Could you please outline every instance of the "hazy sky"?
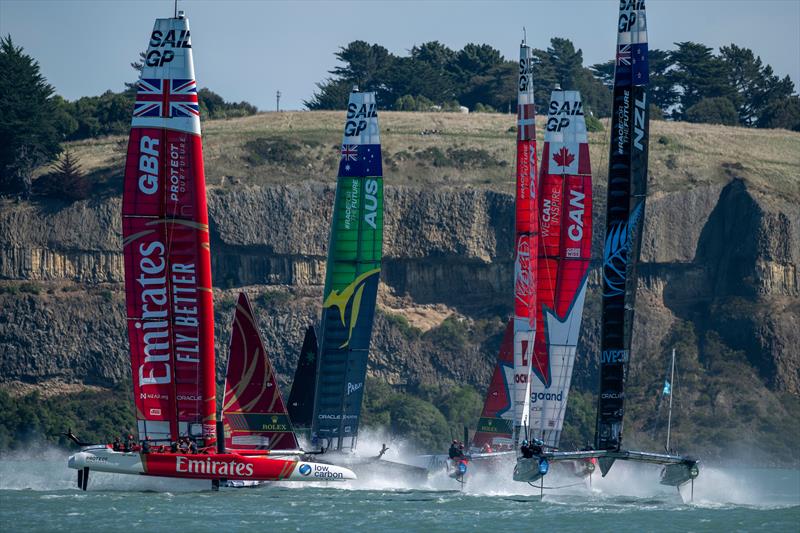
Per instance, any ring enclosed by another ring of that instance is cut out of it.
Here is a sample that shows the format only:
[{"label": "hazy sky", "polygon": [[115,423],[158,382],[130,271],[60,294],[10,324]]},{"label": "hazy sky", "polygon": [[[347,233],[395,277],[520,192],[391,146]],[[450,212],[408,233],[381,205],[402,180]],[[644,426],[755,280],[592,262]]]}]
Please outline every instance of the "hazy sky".
[{"label": "hazy sky", "polygon": [[[299,109],[315,88],[314,83],[323,79],[336,64],[334,51],[356,38],[381,45],[401,56],[414,45],[437,39],[455,50],[470,42],[492,44],[508,58],[516,58],[523,25],[527,26],[528,43],[537,48],[546,48],[552,36],[567,37],[583,50],[586,65],[613,58],[618,0],[486,1],[268,1],[180,0],[179,5],[190,19],[197,81],[229,100],[247,100],[264,110],[274,109],[276,89],[281,91],[283,109]],[[8,34],[39,62],[50,83],[67,99],[99,94],[108,89],[118,91],[135,76],[129,65],[146,47],[155,18],[172,16],[173,0],[60,0],[0,0],[0,34]],[[671,49],[674,42],[691,40],[715,47],[732,43],[751,48],[781,76],[790,75],[796,86],[800,86],[800,0],[647,0],[650,48]]]}]

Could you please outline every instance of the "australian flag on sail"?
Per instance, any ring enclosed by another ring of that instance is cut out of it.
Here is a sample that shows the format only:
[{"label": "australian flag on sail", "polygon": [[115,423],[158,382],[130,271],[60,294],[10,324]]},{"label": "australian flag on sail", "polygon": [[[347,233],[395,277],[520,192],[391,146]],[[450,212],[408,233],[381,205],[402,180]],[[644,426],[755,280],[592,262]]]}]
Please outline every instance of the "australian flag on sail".
[{"label": "australian flag on sail", "polygon": [[343,144],[341,148],[341,157],[338,177],[364,177],[368,176],[373,177],[382,176],[381,148],[381,144]]},{"label": "australian flag on sail", "polygon": [[133,117],[159,117],[163,118],[199,116],[199,105],[195,80],[187,79],[141,79],[138,85]]}]

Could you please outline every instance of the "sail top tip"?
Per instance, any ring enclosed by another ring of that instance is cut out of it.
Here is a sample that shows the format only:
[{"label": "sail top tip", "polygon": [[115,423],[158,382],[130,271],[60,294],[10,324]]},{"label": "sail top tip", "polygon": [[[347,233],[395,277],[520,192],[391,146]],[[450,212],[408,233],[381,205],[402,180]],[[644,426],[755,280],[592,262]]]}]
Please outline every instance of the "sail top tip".
[{"label": "sail top tip", "polygon": [[184,19],[185,17],[185,11],[183,10],[178,10],[175,18],[180,19]]}]

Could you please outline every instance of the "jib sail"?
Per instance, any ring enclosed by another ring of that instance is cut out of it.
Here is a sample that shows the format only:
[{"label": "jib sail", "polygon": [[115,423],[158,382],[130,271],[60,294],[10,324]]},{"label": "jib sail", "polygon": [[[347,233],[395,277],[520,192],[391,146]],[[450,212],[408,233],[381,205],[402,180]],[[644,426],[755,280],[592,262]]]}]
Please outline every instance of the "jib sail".
[{"label": "jib sail", "polygon": [[497,361],[477,427],[472,443],[472,448],[480,450],[487,444],[494,449],[512,445],[513,421],[513,413],[509,378],[513,373],[514,363],[513,330],[513,321],[509,321],[504,333]]},{"label": "jib sail", "polygon": [[323,306],[312,432],[312,441],[332,449],[355,448],[381,265],[383,218],[383,188],[381,154],[375,93],[353,91],[350,96],[342,146],[329,248]]},{"label": "jib sail", "polygon": [[603,254],[600,383],[595,444],[596,449],[620,449],[624,408],[624,386],[630,353],[637,279],[636,268],[639,256],[643,225],[647,180],[648,148],[648,105],[646,88],[648,83],[648,54],[644,0],[621,0],[618,23],[618,38],[614,81],[605,237]]},{"label": "jib sail", "polygon": [[288,401],[288,412],[293,425],[298,428],[310,428],[312,422],[317,365],[318,346],[317,339],[313,326],[309,326],[306,331],[303,343],[300,352]]},{"label": "jib sail", "polygon": [[523,42],[520,47],[520,56],[518,86],[518,124],[515,205],[515,257],[514,316],[513,320],[514,338],[514,378],[513,389],[514,429],[518,438],[520,429],[528,426],[530,391],[530,363],[533,353],[536,334],[536,290],[537,284],[536,251],[538,247],[538,220],[537,191],[538,187],[533,82],[533,50]]},{"label": "jib sail", "polygon": [[199,108],[188,19],[180,17],[156,20],[138,84],[125,170],[122,223],[126,286],[127,317],[131,354],[133,385],[139,436],[156,441],[171,441],[182,435],[192,435],[208,446],[215,441],[216,423],[214,332],[207,206],[200,131]]},{"label": "jib sail", "polygon": [[246,294],[240,293],[235,311],[223,401],[222,415],[225,431],[225,441],[227,449],[298,449],[298,443],[277,383],[274,370],[263,343],[253,311]]},{"label": "jib sail", "polygon": [[579,91],[556,91],[552,93],[547,111],[545,141],[542,154],[539,205],[540,224],[537,289],[537,322],[542,325],[536,338],[534,361],[532,365],[530,423],[531,433],[553,448],[558,446],[566,410],[585,298],[591,249],[592,219],[592,184],[588,142],[583,108]]}]

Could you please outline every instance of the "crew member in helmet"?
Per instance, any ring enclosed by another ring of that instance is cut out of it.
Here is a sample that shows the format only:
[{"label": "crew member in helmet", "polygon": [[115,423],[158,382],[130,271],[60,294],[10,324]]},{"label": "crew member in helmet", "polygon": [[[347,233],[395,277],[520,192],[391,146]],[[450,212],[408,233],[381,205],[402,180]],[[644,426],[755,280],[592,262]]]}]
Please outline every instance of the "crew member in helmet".
[{"label": "crew member in helmet", "polygon": [[458,442],[457,440],[453,440],[449,449],[449,450],[448,454],[450,459],[454,459],[460,456],[461,455],[458,446]]},{"label": "crew member in helmet", "polygon": [[529,442],[527,440],[523,440],[521,446],[520,451],[523,457],[527,459],[533,458],[534,454],[533,449],[529,446]]}]

